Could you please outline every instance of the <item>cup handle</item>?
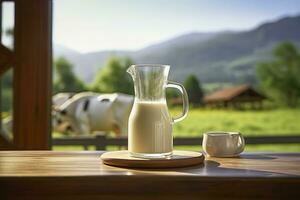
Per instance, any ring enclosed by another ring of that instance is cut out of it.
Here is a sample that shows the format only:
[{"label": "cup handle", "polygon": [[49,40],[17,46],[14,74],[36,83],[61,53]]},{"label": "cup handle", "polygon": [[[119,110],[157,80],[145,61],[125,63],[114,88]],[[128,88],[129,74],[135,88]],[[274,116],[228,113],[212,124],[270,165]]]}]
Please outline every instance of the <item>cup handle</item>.
[{"label": "cup handle", "polygon": [[238,147],[236,153],[237,154],[241,153],[242,152],[243,152],[245,145],[244,137],[243,137],[241,133],[239,133],[238,138],[239,136],[238,141]]},{"label": "cup handle", "polygon": [[165,87],[170,88],[174,88],[179,90],[182,96],[183,102],[183,110],[182,114],[178,117],[174,118],[172,116],[172,122],[175,123],[176,123],[183,120],[187,115],[189,106],[188,99],[188,95],[183,85],[179,83],[172,81],[168,81],[167,86]]}]

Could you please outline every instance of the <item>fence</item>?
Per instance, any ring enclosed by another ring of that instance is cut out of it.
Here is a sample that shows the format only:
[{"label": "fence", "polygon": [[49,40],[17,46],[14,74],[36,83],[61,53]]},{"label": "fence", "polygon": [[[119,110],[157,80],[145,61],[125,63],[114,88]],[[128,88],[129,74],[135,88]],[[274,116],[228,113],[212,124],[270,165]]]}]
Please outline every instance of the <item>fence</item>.
[{"label": "fence", "polygon": [[[117,146],[121,147],[123,146],[127,146],[127,138],[110,138],[103,134],[99,134],[94,137],[90,137],[86,136],[87,137],[65,138],[57,138],[53,139],[52,144],[56,146],[63,146],[78,145],[83,146],[86,151],[89,146],[95,146],[95,150],[106,150],[106,146]],[[287,135],[281,136],[246,136],[245,139],[246,144],[295,144],[300,143],[300,134],[294,136],[285,136]],[[177,137],[179,138],[174,138],[174,142],[173,142],[175,146],[193,146],[202,144],[202,137]]]}]

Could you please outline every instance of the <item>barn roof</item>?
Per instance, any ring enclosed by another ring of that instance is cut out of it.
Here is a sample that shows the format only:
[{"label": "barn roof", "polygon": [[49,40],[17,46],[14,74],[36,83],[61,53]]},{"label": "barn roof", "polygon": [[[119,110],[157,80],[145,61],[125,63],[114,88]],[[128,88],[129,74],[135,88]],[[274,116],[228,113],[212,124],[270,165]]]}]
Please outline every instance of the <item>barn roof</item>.
[{"label": "barn roof", "polygon": [[[256,93],[251,87],[252,86],[246,85],[241,85],[239,86],[228,88],[221,90],[215,92],[205,97],[204,100],[205,102],[222,101],[228,101],[236,97],[249,90],[253,90]],[[257,93],[258,96],[262,96],[261,95]]]}]

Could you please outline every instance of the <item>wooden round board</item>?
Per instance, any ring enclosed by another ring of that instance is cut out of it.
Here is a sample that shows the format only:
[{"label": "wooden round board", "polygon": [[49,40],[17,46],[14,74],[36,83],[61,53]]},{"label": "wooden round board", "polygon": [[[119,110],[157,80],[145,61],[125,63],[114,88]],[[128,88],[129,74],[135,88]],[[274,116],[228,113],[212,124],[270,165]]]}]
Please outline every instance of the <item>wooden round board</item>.
[{"label": "wooden round board", "polygon": [[173,151],[173,155],[169,158],[165,159],[146,159],[131,157],[128,152],[129,151],[112,151],[110,152],[102,153],[101,158],[103,162],[103,163],[108,165],[127,168],[165,168],[184,167],[202,164],[204,160],[204,156],[202,153],[190,151]]}]

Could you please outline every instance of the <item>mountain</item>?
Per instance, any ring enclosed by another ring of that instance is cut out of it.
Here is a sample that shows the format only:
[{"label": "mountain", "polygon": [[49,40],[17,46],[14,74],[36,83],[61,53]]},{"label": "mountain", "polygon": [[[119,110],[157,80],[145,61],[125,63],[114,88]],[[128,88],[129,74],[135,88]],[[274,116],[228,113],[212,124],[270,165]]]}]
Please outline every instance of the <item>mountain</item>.
[{"label": "mountain", "polygon": [[70,58],[76,57],[81,55],[80,53],[74,50],[70,49],[58,44],[55,44],[53,47],[53,49],[54,57],[63,56]]},{"label": "mountain", "polygon": [[125,56],[129,56],[137,63],[158,63],[171,65],[171,78],[175,80],[183,81],[186,76],[190,74],[195,74],[202,82],[207,83],[225,82],[234,83],[255,83],[255,64],[259,61],[271,58],[271,50],[277,44],[284,41],[291,41],[300,47],[300,16],[293,17],[287,17],[271,22],[265,23],[251,30],[236,32],[229,32],[201,33],[195,32],[179,36],[163,42],[155,44],[137,51],[104,51],[82,54],[72,51],[68,52],[66,49],[54,53],[56,56],[63,55],[67,57],[75,66],[75,71],[81,78],[87,82],[91,82],[96,71],[104,65],[106,60],[112,55]]},{"label": "mountain", "polygon": [[212,38],[218,34],[219,33],[214,32],[208,33],[204,33],[192,32],[194,33],[190,33],[175,37],[166,41],[165,41],[155,44],[152,45],[142,49],[141,50],[136,52],[136,54],[140,54],[137,56],[140,56],[144,54],[149,54],[156,53],[156,51],[163,51],[168,50],[172,48],[177,48],[182,47],[187,45],[191,45],[194,43],[198,43]]},{"label": "mountain", "polygon": [[54,45],[54,58],[61,56],[65,57],[74,64],[75,68],[75,73],[86,82],[91,82],[96,72],[105,65],[105,63],[109,57],[114,55],[121,56],[128,56],[134,59],[138,59],[140,57],[147,57],[152,54],[155,55],[157,51],[161,52],[162,51],[168,51],[168,50],[176,47],[183,46],[186,44],[191,44],[195,42],[205,41],[203,40],[209,39],[216,35],[216,33],[198,33],[194,32],[196,33],[191,33],[179,36],[160,43],[149,46],[138,51],[106,51],[92,52],[84,54],[80,54],[80,53],[67,48],[57,44]]}]

